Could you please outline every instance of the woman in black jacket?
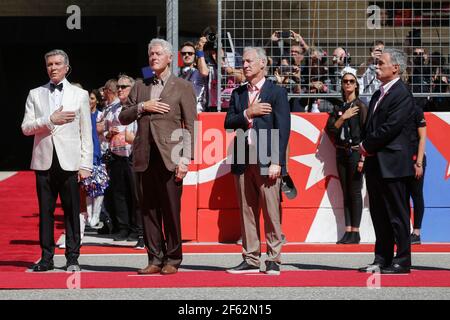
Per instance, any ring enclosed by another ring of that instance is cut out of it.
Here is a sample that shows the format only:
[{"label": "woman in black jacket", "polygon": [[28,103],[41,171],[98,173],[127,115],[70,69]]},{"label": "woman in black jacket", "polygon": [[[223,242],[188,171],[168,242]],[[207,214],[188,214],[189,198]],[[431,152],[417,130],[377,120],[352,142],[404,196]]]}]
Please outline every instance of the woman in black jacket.
[{"label": "woman in black jacket", "polygon": [[358,244],[360,241],[359,229],[362,213],[362,171],[364,162],[364,158],[358,152],[361,135],[365,122],[368,109],[366,105],[359,100],[359,84],[355,75],[351,70],[343,74],[341,81],[341,90],[343,103],[333,108],[329,115],[326,127],[326,131],[332,140],[336,148],[336,154],[337,168],[341,185],[343,191],[346,231],[344,235],[336,244]]}]

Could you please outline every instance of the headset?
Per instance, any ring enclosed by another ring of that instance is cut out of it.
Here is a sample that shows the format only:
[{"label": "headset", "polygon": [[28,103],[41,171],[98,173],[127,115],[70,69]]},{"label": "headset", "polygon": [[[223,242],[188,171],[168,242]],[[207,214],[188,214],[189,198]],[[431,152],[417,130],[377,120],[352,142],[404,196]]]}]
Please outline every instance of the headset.
[{"label": "headset", "polygon": [[67,68],[68,66],[68,70],[65,77],[67,78],[70,74],[72,70],[72,68],[68,63]]}]

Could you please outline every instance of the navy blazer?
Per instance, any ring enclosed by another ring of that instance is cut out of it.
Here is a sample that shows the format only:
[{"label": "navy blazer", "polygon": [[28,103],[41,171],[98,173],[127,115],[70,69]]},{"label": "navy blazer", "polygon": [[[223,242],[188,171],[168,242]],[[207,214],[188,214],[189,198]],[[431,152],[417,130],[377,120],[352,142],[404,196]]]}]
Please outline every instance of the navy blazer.
[{"label": "navy blazer", "polygon": [[[257,163],[262,168],[268,168],[272,163],[281,165],[282,175],[286,175],[286,150],[290,133],[290,109],[286,90],[266,80],[261,90],[259,97],[262,102],[269,103],[272,108],[272,112],[266,115],[253,118],[253,128],[256,132],[257,138]],[[248,122],[244,115],[244,110],[248,107],[249,99],[247,85],[242,85],[232,92],[229,106],[224,125],[225,129],[230,129],[237,130],[234,142],[233,162],[231,168],[232,172],[239,175],[243,173],[249,163],[249,158],[248,139],[243,137],[243,133],[248,130]],[[272,129],[278,129],[278,140],[271,142],[273,133]],[[275,148],[271,143],[278,143],[278,148]],[[263,176],[268,174],[262,170],[262,171]]]},{"label": "navy blazer", "polygon": [[401,79],[391,87],[377,107],[374,113],[373,111],[374,107],[381,93],[379,90],[375,92],[370,102],[368,114],[362,142],[364,148],[369,154],[373,154],[375,158],[371,157],[366,158],[366,171],[373,170],[377,170],[375,164],[372,160],[377,159],[381,173],[382,178],[399,178],[413,175],[413,154],[410,141],[413,133],[414,122],[413,117],[415,113],[413,96]]}]

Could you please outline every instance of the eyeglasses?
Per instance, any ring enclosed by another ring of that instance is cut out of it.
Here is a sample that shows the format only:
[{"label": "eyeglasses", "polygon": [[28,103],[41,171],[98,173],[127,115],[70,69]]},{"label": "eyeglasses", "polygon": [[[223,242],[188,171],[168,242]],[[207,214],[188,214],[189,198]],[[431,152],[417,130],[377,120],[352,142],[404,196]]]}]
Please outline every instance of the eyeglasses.
[{"label": "eyeglasses", "polygon": [[344,79],[341,81],[345,84],[355,84],[355,80],[353,79]]},{"label": "eyeglasses", "polygon": [[116,86],[117,90],[122,89],[123,90],[131,86],[129,85],[118,85]]},{"label": "eyeglasses", "polygon": [[181,52],[182,57],[183,56],[187,55],[191,56],[195,54],[195,52]]}]

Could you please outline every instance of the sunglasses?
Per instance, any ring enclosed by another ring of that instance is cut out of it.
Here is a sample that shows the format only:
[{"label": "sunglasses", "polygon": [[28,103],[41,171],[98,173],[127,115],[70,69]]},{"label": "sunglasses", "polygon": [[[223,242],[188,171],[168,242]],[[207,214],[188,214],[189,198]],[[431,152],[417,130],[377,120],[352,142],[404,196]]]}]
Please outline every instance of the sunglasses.
[{"label": "sunglasses", "polygon": [[353,79],[344,79],[341,81],[345,84],[355,84],[355,80]]},{"label": "sunglasses", "polygon": [[191,56],[195,54],[195,52],[181,52],[181,55],[185,56],[186,55],[187,55]]},{"label": "sunglasses", "polygon": [[118,85],[116,86],[117,90],[122,89],[123,90],[131,86],[129,85]]}]

